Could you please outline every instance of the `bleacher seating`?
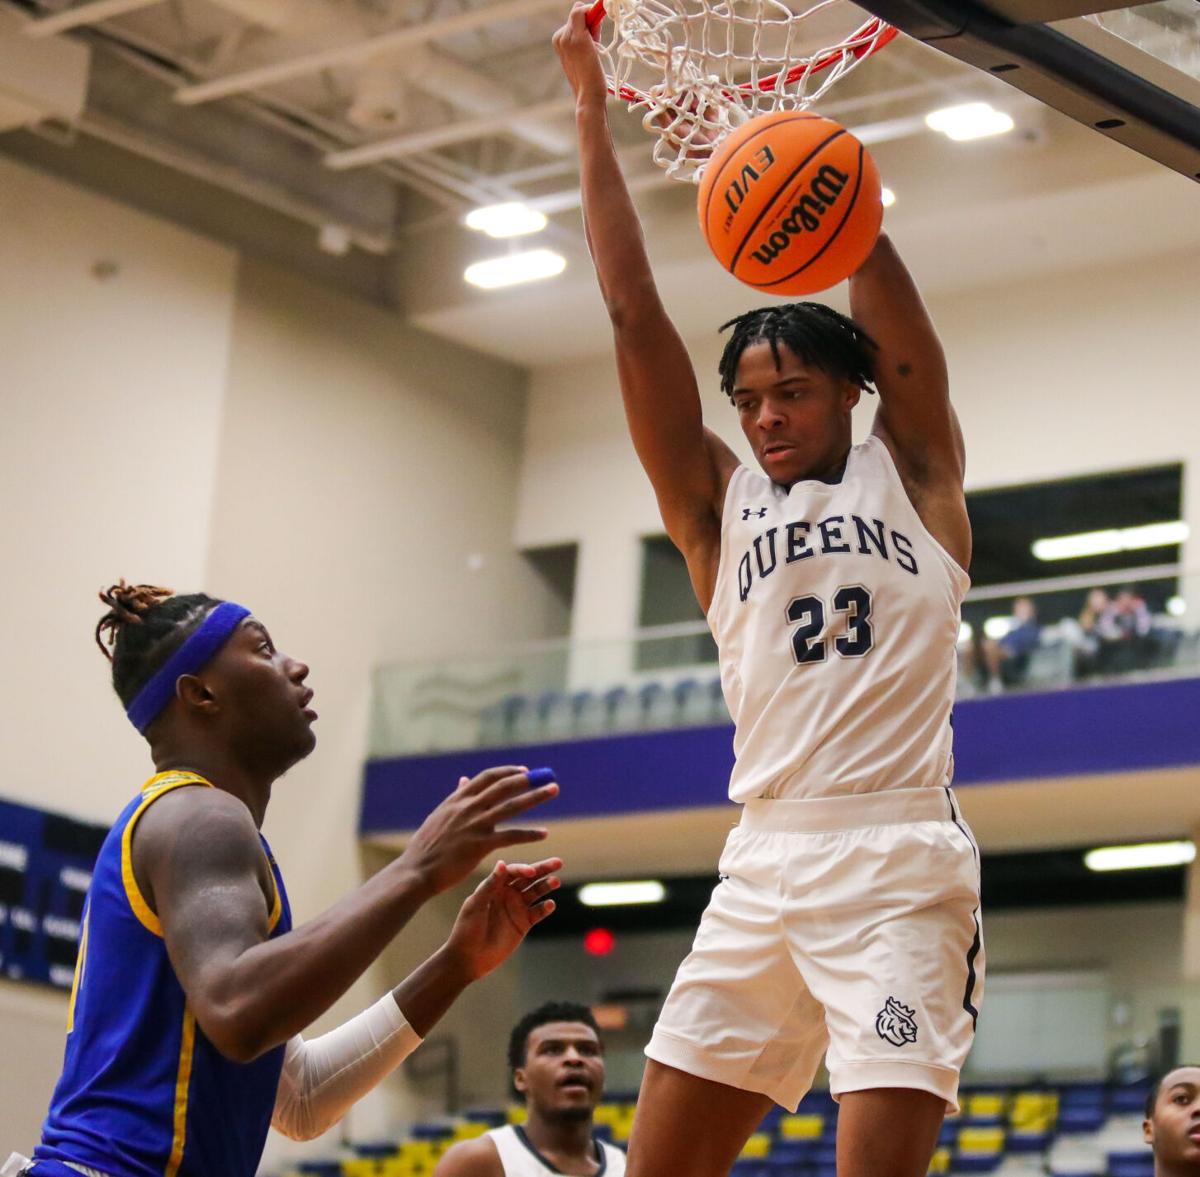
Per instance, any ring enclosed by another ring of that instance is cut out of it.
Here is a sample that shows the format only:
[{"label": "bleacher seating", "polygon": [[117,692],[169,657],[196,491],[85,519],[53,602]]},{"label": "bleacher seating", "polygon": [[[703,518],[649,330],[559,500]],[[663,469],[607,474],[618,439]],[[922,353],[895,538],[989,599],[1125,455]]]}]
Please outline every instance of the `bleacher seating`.
[{"label": "bleacher seating", "polygon": [[[1038,1173],[1056,1177],[1153,1177],[1152,1157],[1141,1140],[1140,1124],[1147,1084],[1073,1083],[1035,1087],[965,1089],[961,1097],[962,1112],[944,1122],[929,1173],[940,1175],[986,1173],[1004,1177],[1031,1177]],[[836,1177],[836,1104],[825,1091],[807,1095],[796,1115],[774,1108],[750,1138],[732,1171],[732,1177]],[[416,1125],[402,1142],[359,1146],[336,1160],[297,1165],[292,1174],[316,1177],[430,1177],[442,1153],[456,1141],[475,1137],[501,1122],[522,1122],[525,1109],[514,1107],[507,1111],[476,1109],[450,1121]],[[621,1145],[629,1140],[635,1108],[632,1094],[602,1103],[595,1112],[596,1132]]]}]

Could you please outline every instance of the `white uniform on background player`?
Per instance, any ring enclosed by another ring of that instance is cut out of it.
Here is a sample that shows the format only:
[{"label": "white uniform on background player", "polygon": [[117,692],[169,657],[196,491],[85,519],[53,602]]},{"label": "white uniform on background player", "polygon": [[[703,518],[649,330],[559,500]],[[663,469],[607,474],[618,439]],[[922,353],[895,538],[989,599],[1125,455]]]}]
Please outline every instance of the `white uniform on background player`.
[{"label": "white uniform on background player", "polygon": [[510,1037],[508,1056],[512,1089],[527,1105],[528,1116],[525,1125],[507,1125],[451,1147],[439,1162],[433,1177],[550,1177],[561,1174],[576,1177],[625,1177],[625,1152],[595,1136],[592,1114],[603,1095],[605,1072],[603,1047],[594,1017],[587,1006],[572,1002],[549,1002],[530,1012],[515,1026]]},{"label": "white uniform on background player", "polygon": [[[963,493],[964,451],[940,344],[913,281],[885,234],[850,281],[851,320],[818,303],[776,304],[734,319],[719,374],[760,469],[748,469],[705,424],[690,358],[662,305],[608,129],[604,75],[586,25],[587,6],[578,3],[554,40],[575,96],[587,237],[615,337],[618,374],[632,440],[718,643],[723,690],[736,726],[731,798],[745,807],[719,864],[720,880],[654,1030],[629,1151],[629,1177],[656,1177],[665,1167],[692,1177],[724,1177],[773,1100],[794,1109],[825,1054],[839,1111],[838,1177],[923,1177],[971,1041],[982,987],[977,854],[949,788],[959,606],[967,587],[972,538]],[[851,411],[872,384],[882,400],[870,439],[852,446]]]},{"label": "white uniform on background player", "polygon": [[[504,1177],[553,1177],[563,1172],[549,1159],[540,1153],[524,1129],[518,1126],[509,1125],[487,1132],[484,1137],[491,1142],[498,1154]],[[594,1142],[595,1174],[607,1177],[623,1177],[625,1170],[625,1155],[623,1151],[597,1138]]]}]

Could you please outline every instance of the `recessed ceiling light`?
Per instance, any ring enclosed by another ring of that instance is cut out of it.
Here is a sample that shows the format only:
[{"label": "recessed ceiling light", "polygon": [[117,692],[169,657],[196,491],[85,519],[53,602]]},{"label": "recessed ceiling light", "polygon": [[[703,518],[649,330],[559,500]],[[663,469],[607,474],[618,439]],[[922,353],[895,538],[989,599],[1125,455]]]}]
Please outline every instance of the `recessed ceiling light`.
[{"label": "recessed ceiling light", "polygon": [[1161,842],[1103,847],[1088,851],[1084,857],[1086,868],[1096,872],[1169,867],[1190,864],[1196,857],[1196,845],[1190,841]]},{"label": "recessed ceiling light", "polygon": [[546,227],[548,220],[543,213],[520,202],[508,202],[477,208],[468,213],[465,219],[466,226],[495,238],[506,238],[539,232]]},{"label": "recessed ceiling light", "polygon": [[893,190],[885,186],[881,192],[881,199],[883,207],[890,207],[896,203],[896,196]]},{"label": "recessed ceiling light", "polygon": [[667,891],[660,881],[654,880],[606,882],[591,883],[581,886],[578,892],[579,901],[589,907],[645,904],[663,902]]},{"label": "recessed ceiling light", "polygon": [[1187,601],[1181,596],[1175,595],[1168,599],[1166,603],[1166,610],[1169,615],[1174,616],[1181,616],[1185,614],[1187,610]]},{"label": "recessed ceiling light", "polygon": [[1013,129],[1014,123],[1009,115],[984,102],[973,102],[935,110],[926,116],[925,122],[930,129],[941,132],[952,140],[963,141],[1004,133]]},{"label": "recessed ceiling light", "polygon": [[464,278],[468,283],[486,289],[494,289],[555,276],[563,271],[567,260],[560,254],[547,248],[510,254],[474,263],[465,269]]},{"label": "recessed ceiling light", "polygon": [[1188,539],[1189,529],[1186,522],[1174,520],[1121,529],[1106,529],[1092,532],[1037,539],[1031,546],[1032,553],[1038,560],[1049,561],[1108,554],[1119,552],[1177,545]]}]

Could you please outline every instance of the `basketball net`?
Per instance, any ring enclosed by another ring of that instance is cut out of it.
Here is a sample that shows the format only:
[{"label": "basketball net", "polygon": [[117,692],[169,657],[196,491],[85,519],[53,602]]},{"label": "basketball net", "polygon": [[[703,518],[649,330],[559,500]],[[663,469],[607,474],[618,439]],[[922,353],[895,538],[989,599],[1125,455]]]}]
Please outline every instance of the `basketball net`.
[{"label": "basketball net", "polygon": [[720,141],[732,130],[755,116],[778,110],[802,110],[821,98],[838,80],[897,35],[895,29],[876,18],[854,27],[863,14],[844,0],[797,3],[797,11],[778,0],[598,0],[588,16],[588,27],[595,32],[610,91],[641,112],[643,127],[656,138],[652,157],[674,179],[695,181]]}]

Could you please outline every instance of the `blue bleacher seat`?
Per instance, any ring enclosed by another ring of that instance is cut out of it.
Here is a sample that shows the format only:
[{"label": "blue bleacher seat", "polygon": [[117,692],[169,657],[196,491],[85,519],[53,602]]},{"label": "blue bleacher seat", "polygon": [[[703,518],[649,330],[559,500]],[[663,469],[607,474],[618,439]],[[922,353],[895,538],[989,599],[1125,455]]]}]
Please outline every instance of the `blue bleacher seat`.
[{"label": "blue bleacher seat", "polygon": [[1026,1154],[1043,1152],[1049,1147],[1051,1138],[1049,1132],[1022,1131],[1018,1130],[1009,1132],[1006,1142],[1006,1148],[1009,1153],[1019,1153]]},{"label": "blue bleacher seat", "polygon": [[1155,1172],[1153,1158],[1148,1151],[1145,1156],[1136,1161],[1125,1161],[1117,1163],[1110,1161],[1107,1171],[1107,1177],[1154,1177]]},{"label": "blue bleacher seat", "polygon": [[998,1168],[1003,1158],[1004,1153],[994,1153],[973,1155],[964,1153],[957,1155],[952,1161],[950,1170],[951,1174],[968,1173],[989,1173]]},{"label": "blue bleacher seat", "polygon": [[1057,1124],[1057,1129],[1060,1134],[1074,1134],[1098,1132],[1107,1118],[1101,1105],[1082,1105],[1080,1106],[1064,1106],[1060,1108]]},{"label": "blue bleacher seat", "polygon": [[1109,1105],[1111,1111],[1117,1113],[1136,1113],[1141,1114],[1144,1110],[1145,1101],[1149,1092],[1149,1084],[1138,1083],[1114,1088]]},{"label": "blue bleacher seat", "polygon": [[[452,1126],[442,1123],[433,1122],[414,1125],[409,1134],[413,1140],[440,1140],[450,1138],[455,1134]],[[379,1155],[392,1155],[395,1151],[395,1141],[387,1145],[388,1151]]]},{"label": "blue bleacher seat", "polygon": [[660,682],[650,682],[640,688],[638,695],[641,714],[640,716],[641,726],[649,728],[660,728],[672,726],[675,720],[675,707],[673,697]]}]

